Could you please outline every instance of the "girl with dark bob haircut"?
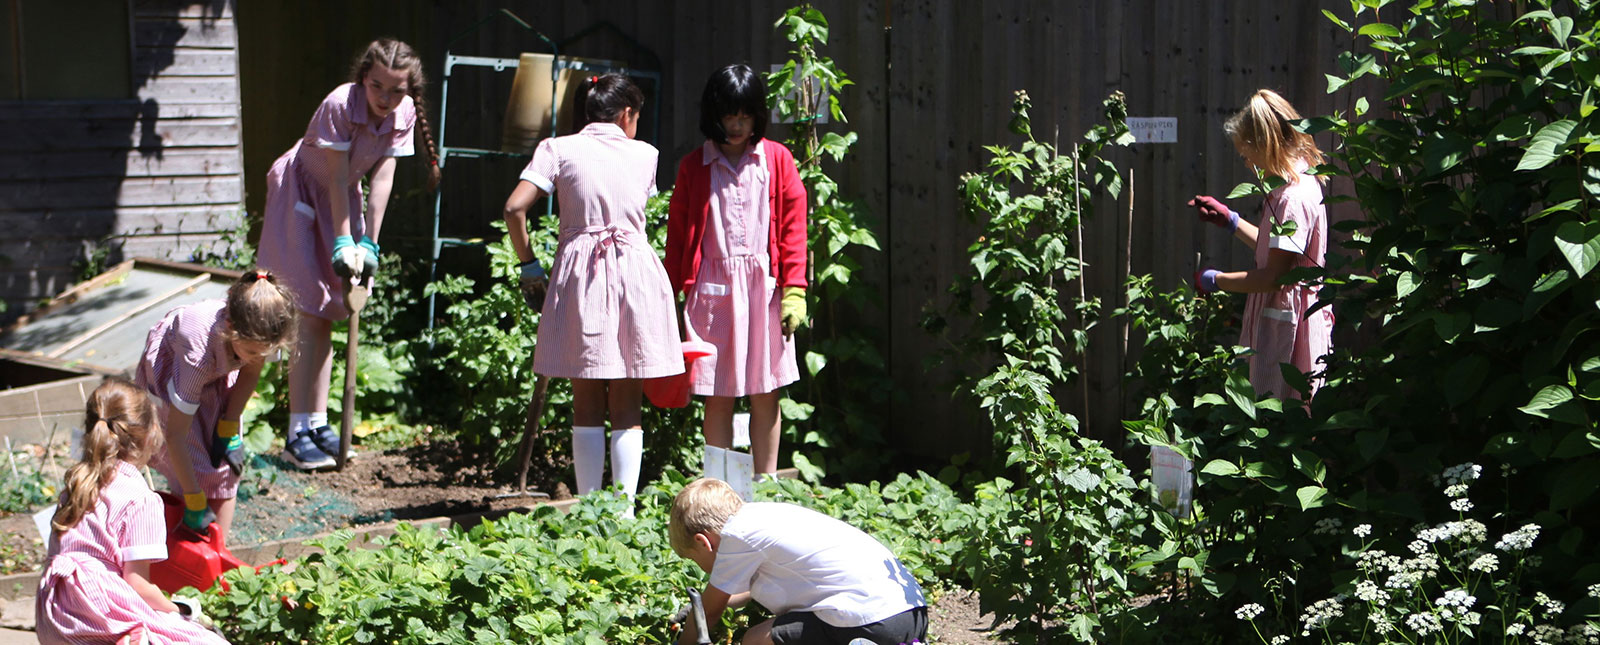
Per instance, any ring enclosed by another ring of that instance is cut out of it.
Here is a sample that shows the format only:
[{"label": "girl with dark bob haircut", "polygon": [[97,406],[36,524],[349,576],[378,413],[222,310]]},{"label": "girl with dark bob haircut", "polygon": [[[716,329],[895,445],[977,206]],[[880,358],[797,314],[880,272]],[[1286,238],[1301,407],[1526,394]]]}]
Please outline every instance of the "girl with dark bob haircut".
[{"label": "girl with dark bob haircut", "polygon": [[720,144],[729,143],[721,122],[724,117],[743,114],[754,117],[754,128],[750,135],[750,144],[757,144],[764,138],[767,112],[766,87],[761,75],[757,74],[746,64],[741,63],[727,66],[712,74],[704,90],[701,101],[700,130],[706,138]]},{"label": "girl with dark bob haircut", "polygon": [[[794,332],[806,321],[807,257],[807,195],[791,151],[782,144],[762,137],[769,117],[764,81],[745,64],[731,64],[709,75],[701,104],[701,129],[707,140],[681,159],[669,206],[666,267],[674,291],[683,294],[685,336],[715,345],[715,359],[695,370],[689,391],[706,398],[703,428],[705,476],[730,482],[740,494],[748,496],[750,476],[775,473],[779,449],[781,388],[798,380]],[[751,454],[731,450],[735,402],[740,397],[749,397]]]}]

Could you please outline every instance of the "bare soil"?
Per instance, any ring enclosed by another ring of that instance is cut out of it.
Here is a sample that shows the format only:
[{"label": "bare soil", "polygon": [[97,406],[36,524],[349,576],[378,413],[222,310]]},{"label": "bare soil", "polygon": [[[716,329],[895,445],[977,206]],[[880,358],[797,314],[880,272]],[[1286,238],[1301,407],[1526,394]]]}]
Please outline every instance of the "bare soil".
[{"label": "bare soil", "polygon": [[930,608],[929,623],[929,635],[931,642],[940,645],[992,645],[1005,642],[994,638],[997,631],[992,614],[982,614],[979,609],[979,601],[977,593],[963,589],[950,589],[938,596]]}]

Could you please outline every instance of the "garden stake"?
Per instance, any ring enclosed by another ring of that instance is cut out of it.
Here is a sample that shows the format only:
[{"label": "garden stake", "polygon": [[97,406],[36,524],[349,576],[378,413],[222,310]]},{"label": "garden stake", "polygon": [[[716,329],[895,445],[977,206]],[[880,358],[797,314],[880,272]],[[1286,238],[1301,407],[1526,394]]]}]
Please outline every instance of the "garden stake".
[{"label": "garden stake", "polygon": [[527,479],[531,458],[533,436],[542,425],[542,414],[547,392],[549,376],[539,375],[536,384],[534,395],[527,412],[523,434],[519,445],[518,456],[519,467],[516,488],[512,492],[496,495],[495,499],[502,499],[520,497],[532,497],[538,499],[549,499],[548,493],[527,490]]},{"label": "garden stake", "polygon": [[[1086,265],[1083,261],[1082,222],[1083,215],[1080,200],[1081,188],[1079,177],[1079,151],[1075,145],[1072,156],[1073,169],[1074,211],[1076,215],[1076,241],[1079,263],[1080,274],[1078,280],[1080,296],[1080,303],[1086,301]],[[1089,379],[1088,368],[1090,364],[1088,350],[1085,346],[1082,357],[1084,368],[1084,374],[1081,380],[1083,399],[1083,427],[1092,428],[1090,417],[1090,401],[1088,383]]]},{"label": "garden stake", "polygon": [[356,411],[356,389],[359,328],[359,313],[366,303],[370,292],[370,277],[366,284],[359,278],[353,278],[344,295],[344,302],[349,312],[344,390],[342,402],[343,416],[338,454],[335,457],[337,470],[344,470],[351,445]]},{"label": "garden stake", "polygon": [[697,645],[711,645],[707,623],[707,618],[705,613],[701,595],[697,590],[689,589],[688,593],[691,603],[693,620],[696,628],[697,640]]}]

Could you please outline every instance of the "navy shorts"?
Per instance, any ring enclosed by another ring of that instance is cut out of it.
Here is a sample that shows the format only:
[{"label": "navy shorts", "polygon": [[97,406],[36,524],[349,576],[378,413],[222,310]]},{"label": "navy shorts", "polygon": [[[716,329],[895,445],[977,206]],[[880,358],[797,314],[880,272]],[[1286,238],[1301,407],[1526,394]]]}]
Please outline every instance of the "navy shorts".
[{"label": "navy shorts", "polygon": [[917,607],[880,621],[861,626],[844,628],[832,626],[819,618],[812,612],[792,612],[781,615],[774,620],[771,635],[773,642],[782,645],[845,645],[858,638],[869,640],[876,645],[898,645],[925,642],[927,635],[928,619],[926,607]]}]

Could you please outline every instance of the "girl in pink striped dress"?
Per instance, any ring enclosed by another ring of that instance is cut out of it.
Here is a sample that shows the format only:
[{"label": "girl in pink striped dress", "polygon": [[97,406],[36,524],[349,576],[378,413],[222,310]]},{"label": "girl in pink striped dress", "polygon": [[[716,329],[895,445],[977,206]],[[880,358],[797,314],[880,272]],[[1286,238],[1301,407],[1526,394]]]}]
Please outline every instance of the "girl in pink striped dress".
[{"label": "girl in pink striped dress", "polygon": [[109,378],[92,393],[87,403],[82,460],[69,469],[55,516],[46,564],[38,585],[35,608],[38,640],[45,645],[92,642],[150,644],[227,643],[224,639],[179,615],[177,607],[149,580],[150,564],[167,558],[165,516],[160,498],[148,488],[137,470],[153,454],[159,454],[162,438],[157,425],[157,410],[145,393],[126,381]]},{"label": "girl in pink striped dress", "polygon": [[[1311,136],[1295,130],[1292,125],[1301,118],[1298,112],[1276,92],[1264,89],[1253,94],[1247,105],[1224,124],[1238,151],[1251,165],[1286,182],[1265,196],[1261,219],[1253,225],[1213,197],[1200,195],[1190,201],[1202,220],[1231,231],[1235,238],[1255,249],[1255,269],[1228,273],[1211,268],[1195,272],[1195,286],[1202,294],[1222,290],[1249,293],[1240,341],[1253,350],[1249,360],[1249,380],[1258,394],[1283,399],[1309,399],[1321,385],[1318,363],[1332,351],[1333,310],[1329,307],[1315,308],[1320,287],[1311,283],[1278,284],[1283,275],[1295,268],[1323,266],[1327,247],[1327,214],[1320,185],[1326,178],[1306,174],[1324,158]],[[1283,378],[1284,363],[1310,376],[1310,391],[1302,393]]]},{"label": "girl in pink striped dress", "polygon": [[238,421],[254,391],[266,358],[292,344],[297,314],[290,294],[265,270],[245,272],[229,289],[225,299],[203,301],[174,308],[150,330],[135,379],[154,401],[165,432],[167,449],[152,456],[151,465],[165,476],[174,493],[185,500],[184,524],[203,533],[213,522],[226,537],[235,511],[235,498],[244,456]]},{"label": "girl in pink striped dress", "polygon": [[[392,188],[397,157],[413,155],[415,130],[421,129],[431,163],[430,190],[438,183],[439,173],[423,100],[425,83],[420,60],[407,44],[390,38],[372,42],[353,65],[350,82],[337,87],[324,98],[308,125],[304,137],[275,161],[267,176],[267,195],[257,261],[278,275],[295,296],[300,310],[297,345],[289,371],[290,417],[283,460],[305,471],[333,467],[340,437],[326,421],[332,361],[331,342],[332,322],[349,317],[342,297],[353,276],[370,277],[378,268],[379,247],[377,242]],[[369,180],[364,215],[360,182],[365,175]]]},{"label": "girl in pink striped dress", "polygon": [[748,65],[738,64],[720,69],[709,78],[700,103],[700,129],[708,140],[681,160],[670,206],[666,255],[668,271],[675,289],[682,292],[689,331],[717,348],[712,365],[698,365],[691,392],[707,397],[704,421],[707,471],[713,477],[733,438],[732,421],[736,397],[750,396],[750,439],[754,474],[774,473],[777,468],[780,388],[799,379],[793,333],[806,320],[807,256],[807,196],[791,152],[784,145],[763,138],[768,113],[765,83]]},{"label": "girl in pink striped dress", "polygon": [[[541,141],[504,208],[512,248],[521,260],[521,286],[530,306],[540,307],[541,314],[534,360],[535,373],[572,379],[574,406],[572,456],[579,495],[599,488],[606,454],[605,422],[609,415],[612,480],[631,497],[636,492],[643,449],[641,414],[642,380],[682,373],[683,364],[667,275],[645,232],[645,204],[655,188],[658,151],[650,144],[634,140],[644,95],[625,75],[607,74],[585,80],[583,104],[589,123],[577,134]],[[546,194],[559,199],[561,230],[548,282],[528,243],[526,212]]]}]

